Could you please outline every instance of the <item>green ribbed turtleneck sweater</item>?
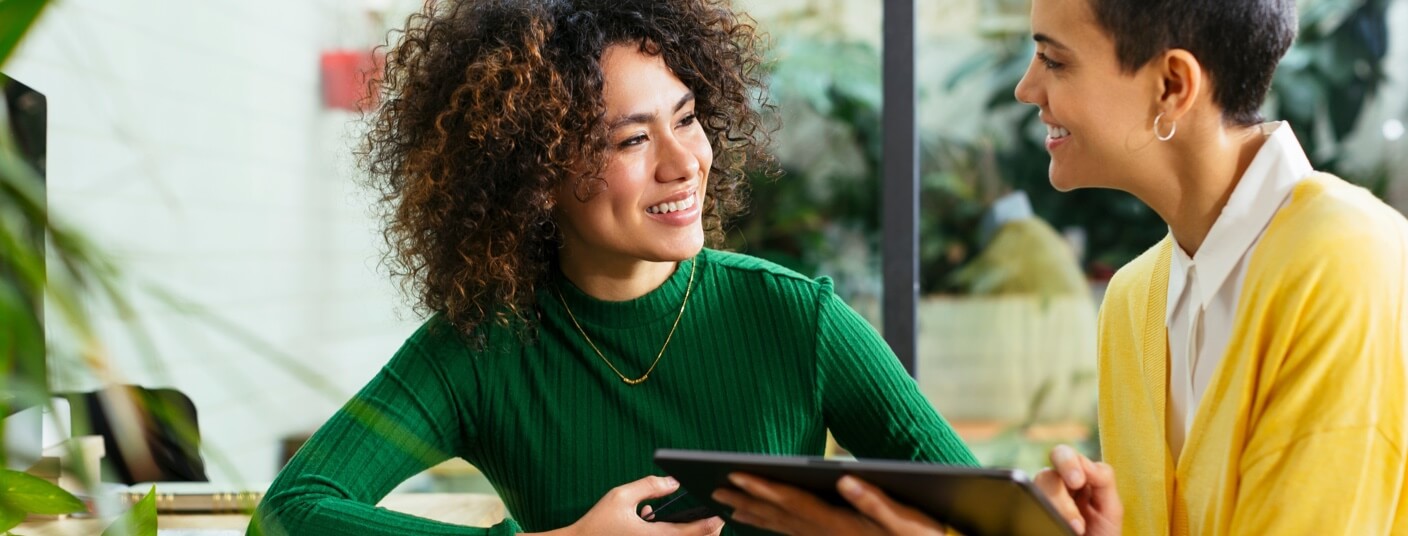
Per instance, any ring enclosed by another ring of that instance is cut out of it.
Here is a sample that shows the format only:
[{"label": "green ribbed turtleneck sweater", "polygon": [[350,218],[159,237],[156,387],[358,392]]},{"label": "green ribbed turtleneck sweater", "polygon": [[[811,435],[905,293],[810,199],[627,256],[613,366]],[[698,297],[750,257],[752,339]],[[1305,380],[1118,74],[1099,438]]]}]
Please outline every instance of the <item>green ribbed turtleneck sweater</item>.
[{"label": "green ribbed turtleneck sweater", "polygon": [[[668,348],[649,379],[636,387],[623,383],[584,340],[550,287],[537,296],[543,315],[534,340],[526,343],[508,327],[484,325],[482,347],[469,346],[436,316],[415,332],[382,371],[308,441],[273,483],[259,509],[267,534],[468,535],[550,530],[574,523],[611,488],[661,471],[651,461],[657,447],[795,455],[822,455],[827,429],[855,456],[976,465],[969,450],[922,396],[877,332],[834,294],[829,278],[814,280],[754,257],[709,250],[684,263],[661,287],[638,299],[617,303],[593,299],[559,276],[554,283],[593,342],[625,375],[636,377],[648,369],[676,318],[691,270],[690,262],[699,263],[688,306]],[[451,526],[373,507],[401,481],[454,455],[478,467],[499,492],[512,519],[490,528]],[[743,532],[730,525],[724,534]]]}]

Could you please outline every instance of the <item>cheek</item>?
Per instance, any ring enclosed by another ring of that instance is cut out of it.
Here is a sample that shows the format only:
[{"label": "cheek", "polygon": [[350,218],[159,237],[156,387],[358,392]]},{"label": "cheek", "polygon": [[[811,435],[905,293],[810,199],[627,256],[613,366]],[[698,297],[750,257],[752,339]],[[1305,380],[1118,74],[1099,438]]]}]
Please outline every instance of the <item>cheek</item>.
[{"label": "cheek", "polygon": [[603,205],[619,206],[629,203],[634,203],[645,187],[652,179],[652,175],[647,165],[645,158],[630,155],[614,159],[609,163],[602,173],[605,185],[597,196],[606,200]]},{"label": "cheek", "polygon": [[708,181],[712,165],[714,151],[709,139],[701,131],[697,137],[697,141],[692,144],[691,151],[699,162],[702,179],[706,182]]}]

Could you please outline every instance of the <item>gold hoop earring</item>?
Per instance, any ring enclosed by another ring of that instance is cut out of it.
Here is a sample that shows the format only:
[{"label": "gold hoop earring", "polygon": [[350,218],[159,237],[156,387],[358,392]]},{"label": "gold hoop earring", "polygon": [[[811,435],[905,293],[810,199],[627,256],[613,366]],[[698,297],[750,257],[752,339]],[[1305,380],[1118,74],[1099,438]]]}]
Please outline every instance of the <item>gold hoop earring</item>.
[{"label": "gold hoop earring", "polygon": [[1165,114],[1161,113],[1156,116],[1154,123],[1154,132],[1158,140],[1165,142],[1170,141],[1176,133],[1177,129],[1176,121],[1172,123],[1170,130],[1166,136],[1158,133],[1161,129],[1160,124],[1162,118]]}]

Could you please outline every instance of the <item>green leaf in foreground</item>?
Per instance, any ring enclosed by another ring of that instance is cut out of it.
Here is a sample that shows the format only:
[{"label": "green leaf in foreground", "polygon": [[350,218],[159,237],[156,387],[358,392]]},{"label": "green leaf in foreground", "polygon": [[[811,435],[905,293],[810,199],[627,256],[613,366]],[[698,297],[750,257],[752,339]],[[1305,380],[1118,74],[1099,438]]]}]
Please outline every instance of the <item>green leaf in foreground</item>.
[{"label": "green leaf in foreground", "polygon": [[26,513],[10,507],[0,504],[0,534],[15,527],[25,519]]},{"label": "green leaf in foreground", "polygon": [[155,536],[157,532],[157,515],[155,503],[155,486],[153,486],[143,498],[133,506],[131,510],[121,516],[103,532],[101,536]]},{"label": "green leaf in foreground", "polygon": [[42,9],[46,5],[46,0],[0,0],[0,65],[5,61],[17,46],[22,37],[38,17]]},{"label": "green leaf in foreground", "polygon": [[51,482],[22,472],[9,470],[0,470],[0,508],[17,510],[26,513],[49,515],[67,514],[85,511],[87,507],[81,500]]}]

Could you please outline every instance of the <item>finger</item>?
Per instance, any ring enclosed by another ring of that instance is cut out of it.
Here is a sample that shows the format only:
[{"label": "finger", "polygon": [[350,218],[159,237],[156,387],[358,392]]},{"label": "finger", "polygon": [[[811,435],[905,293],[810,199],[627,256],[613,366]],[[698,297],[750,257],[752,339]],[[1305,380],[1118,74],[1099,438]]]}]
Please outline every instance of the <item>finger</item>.
[{"label": "finger", "polygon": [[742,515],[749,518],[760,519],[766,519],[779,517],[781,510],[779,506],[773,503],[739,491],[720,488],[711,497],[716,501],[727,506],[733,510],[730,516],[736,518]]},{"label": "finger", "polygon": [[730,516],[734,522],[755,526],[776,532],[785,533],[789,532],[784,525],[785,513],[778,505],[745,493],[730,489],[720,488],[710,498],[733,509]]},{"label": "finger", "polygon": [[720,533],[724,524],[723,520],[719,517],[712,517],[687,523],[667,523],[662,525],[670,527],[669,531],[661,531],[684,536],[704,536]]},{"label": "finger", "polygon": [[1088,484],[1093,488],[1111,488],[1115,487],[1115,477],[1113,468],[1108,464],[1101,462],[1094,462],[1086,458],[1082,457],[1082,461],[1083,469],[1086,474]]},{"label": "finger", "polygon": [[789,510],[812,511],[830,510],[831,506],[810,493],[789,485],[774,482],[740,473],[734,473],[729,475],[730,482],[754,496],[780,506],[786,506]]},{"label": "finger", "polygon": [[1066,487],[1072,490],[1082,489],[1086,484],[1086,475],[1082,460],[1086,458],[1069,446],[1065,445],[1058,445],[1050,452],[1050,459],[1053,467],[1065,482]]},{"label": "finger", "polygon": [[649,505],[645,505],[642,509],[640,513],[640,517],[648,521],[654,518],[653,512],[653,508]]},{"label": "finger", "polygon": [[837,490],[862,513],[879,524],[889,532],[895,534],[916,534],[926,531],[942,531],[942,526],[923,513],[894,501],[880,489],[848,474],[837,481]]},{"label": "finger", "polygon": [[612,499],[627,502],[633,505],[645,500],[669,495],[678,489],[679,485],[678,481],[671,477],[650,476],[613,488],[608,494]]},{"label": "finger", "polygon": [[783,504],[787,501],[780,492],[781,485],[772,485],[767,481],[753,476],[740,473],[732,473],[728,475],[728,479],[733,485],[755,497],[776,504]]},{"label": "finger", "polygon": [[1085,522],[1080,510],[1061,476],[1057,474],[1051,469],[1044,469],[1037,474],[1034,483],[1061,517],[1067,520],[1076,534],[1084,534]]},{"label": "finger", "polygon": [[1109,516],[1122,516],[1122,504],[1119,498],[1113,466],[1102,462],[1091,462],[1087,460],[1088,467],[1087,472],[1092,490],[1092,499],[1099,507],[1102,514]]}]

